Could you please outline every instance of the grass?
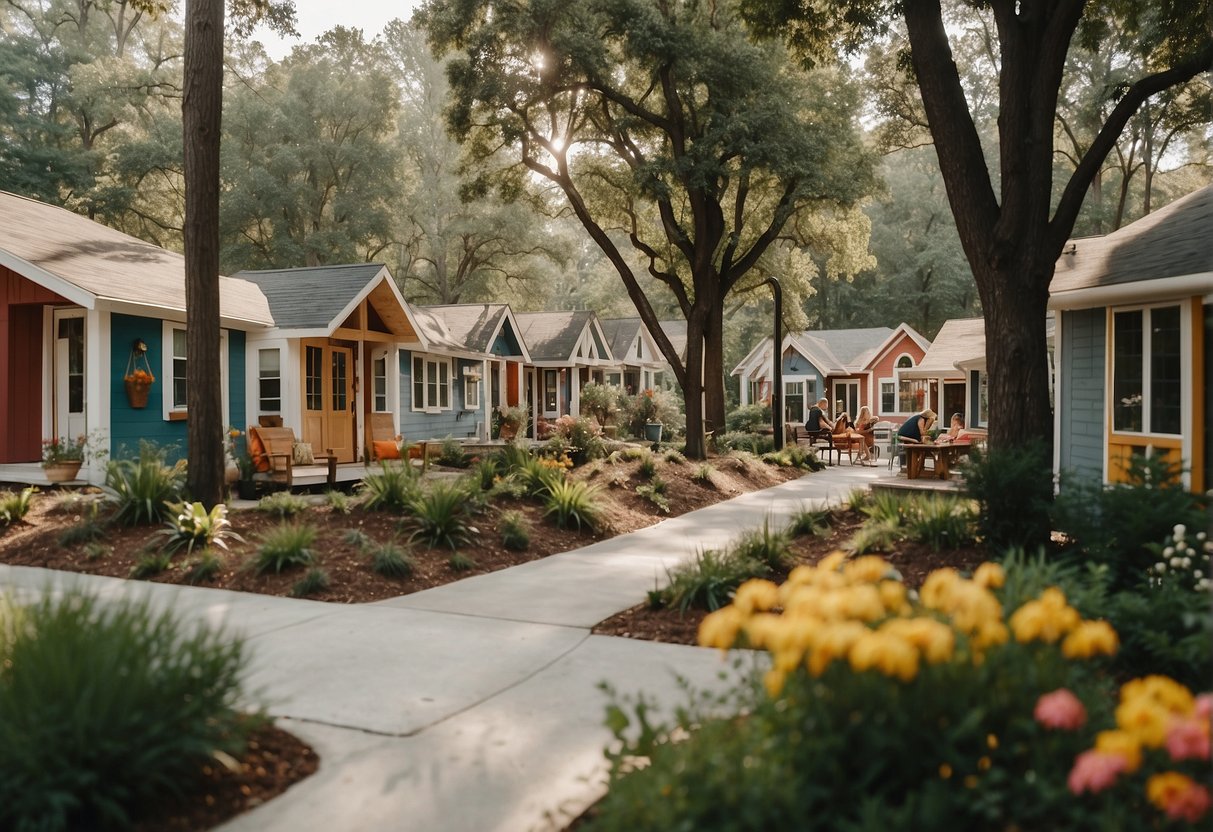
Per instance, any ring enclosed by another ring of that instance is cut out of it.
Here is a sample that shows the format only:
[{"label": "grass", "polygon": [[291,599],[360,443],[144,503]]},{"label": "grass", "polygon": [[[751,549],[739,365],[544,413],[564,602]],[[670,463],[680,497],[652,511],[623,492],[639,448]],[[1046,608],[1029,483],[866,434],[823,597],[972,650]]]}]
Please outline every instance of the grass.
[{"label": "grass", "polygon": [[652,503],[667,515],[670,511],[670,503],[666,495],[667,483],[658,476],[654,475],[648,484],[636,486],[635,493]]},{"label": "grass", "polygon": [[139,458],[131,460],[112,460],[107,464],[106,484],[103,490],[106,499],[116,507],[111,521],[119,525],[132,526],[151,524],[166,520],[171,516],[171,504],[180,501],[185,482],[184,460],[170,467],[165,462],[165,451],[145,441],[140,447]]},{"label": "grass", "polygon": [[507,548],[516,551],[524,551],[530,547],[530,521],[519,511],[509,511],[502,514],[499,523],[499,528],[501,532],[503,545]]},{"label": "grass", "polygon": [[346,515],[351,512],[355,504],[354,498],[350,495],[340,490],[333,489],[325,492],[325,500],[327,504],[334,512]]},{"label": "grass", "polygon": [[415,572],[415,563],[403,549],[394,540],[369,548],[372,570],[379,575],[390,578],[407,578]]},{"label": "grass", "polygon": [[460,572],[469,571],[476,568],[478,565],[475,560],[463,553],[455,552],[448,558],[448,564],[449,568],[456,572]]},{"label": "grass", "polygon": [[311,525],[284,523],[278,527],[265,533],[261,538],[259,547],[251,562],[252,569],[259,575],[269,571],[280,573],[285,569],[311,565],[315,559],[311,548],[315,543],[317,532]]},{"label": "grass", "polygon": [[129,574],[131,578],[140,580],[150,578],[160,574],[167,570],[171,566],[172,552],[148,552],[139,558],[131,569]]},{"label": "grass", "polygon": [[293,494],[288,491],[279,491],[261,498],[257,505],[256,509],[261,512],[266,513],[281,520],[287,519],[303,513],[309,506],[308,500],[302,496]]},{"label": "grass", "polygon": [[649,595],[651,605],[676,609],[683,613],[691,609],[716,610],[730,602],[732,594],[740,584],[749,579],[767,574],[767,566],[740,550],[735,549],[723,551],[708,550],[697,553],[694,561],[681,564],[667,571],[667,586]]},{"label": "grass", "polygon": [[467,544],[478,530],[469,523],[469,491],[462,483],[436,482],[428,489],[415,496],[410,505],[413,516],[409,522],[413,529],[409,542],[421,541],[431,548],[446,547],[453,550]]},{"label": "grass", "polygon": [[363,505],[366,510],[403,512],[409,505],[420,489],[420,478],[411,464],[406,463],[398,465],[381,464],[379,470],[365,475],[360,486],[363,496]]},{"label": "grass", "polygon": [[84,507],[81,519],[75,524],[67,528],[59,535],[58,544],[62,547],[68,547],[101,540],[105,536],[107,523],[100,518],[100,506],[95,502],[91,502]]},{"label": "grass", "polygon": [[290,596],[300,598],[309,596],[327,590],[330,585],[330,579],[328,574],[323,568],[313,567],[299,580],[293,585],[290,591]]},{"label": "grass", "polygon": [[601,517],[596,501],[600,490],[584,482],[565,480],[552,485],[546,503],[545,516],[552,516],[557,526],[563,529],[575,527],[579,530],[584,526],[593,530]]},{"label": "grass", "polygon": [[344,543],[348,545],[363,551],[367,551],[374,545],[374,541],[367,533],[360,529],[347,529],[343,534],[342,538]]},{"label": "grass", "polygon": [[222,570],[223,562],[220,557],[210,551],[204,551],[187,564],[183,580],[192,585],[213,581]]},{"label": "grass", "polygon": [[791,536],[785,531],[772,529],[769,519],[766,519],[761,528],[751,530],[743,534],[732,547],[733,551],[743,558],[759,562],[772,571],[788,567],[794,559],[790,548]]},{"label": "grass", "polygon": [[709,486],[713,485],[713,476],[716,470],[711,464],[705,462],[696,466],[691,476],[693,480]]},{"label": "grass", "polygon": [[28,487],[18,492],[13,492],[0,495],[0,526],[8,525],[19,521],[26,516],[30,509],[33,497],[37,490],[33,487]]},{"label": "grass", "polygon": [[790,534],[797,537],[807,535],[825,536],[829,534],[831,522],[831,511],[827,508],[814,509],[805,504],[794,514],[787,528]]}]

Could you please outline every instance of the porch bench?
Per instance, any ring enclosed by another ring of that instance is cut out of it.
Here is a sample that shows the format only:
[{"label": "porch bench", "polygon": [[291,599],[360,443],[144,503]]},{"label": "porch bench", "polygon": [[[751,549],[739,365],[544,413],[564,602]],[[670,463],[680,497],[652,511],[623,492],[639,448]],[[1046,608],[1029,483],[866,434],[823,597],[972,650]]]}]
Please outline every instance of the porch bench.
[{"label": "porch bench", "polygon": [[296,441],[293,429],[284,427],[249,426],[250,444],[254,435],[260,443],[270,470],[254,473],[254,481],[269,482],[285,485],[288,490],[294,486],[295,478],[324,474],[329,487],[335,487],[337,458],[330,448],[325,454],[313,453],[313,457],[318,463],[311,465],[295,465],[294,460],[294,448]]}]

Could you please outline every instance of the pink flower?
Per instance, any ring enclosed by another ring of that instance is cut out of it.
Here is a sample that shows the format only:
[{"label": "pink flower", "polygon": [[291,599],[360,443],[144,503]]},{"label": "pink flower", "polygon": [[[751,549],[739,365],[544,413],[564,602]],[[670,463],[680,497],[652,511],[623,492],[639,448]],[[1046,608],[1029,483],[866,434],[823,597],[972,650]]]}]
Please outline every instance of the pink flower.
[{"label": "pink flower", "polygon": [[1189,788],[1179,794],[1176,798],[1167,808],[1167,816],[1174,820],[1184,820],[1190,823],[1196,823],[1206,814],[1210,807],[1211,801],[1210,794],[1207,788],[1193,782]]},{"label": "pink flower", "polygon": [[1204,693],[1197,696],[1195,702],[1195,715],[1200,718],[1206,721],[1213,719],[1213,693]]},{"label": "pink flower", "polygon": [[1117,775],[1125,769],[1126,763],[1124,756],[1117,754],[1111,754],[1089,749],[1078,756],[1068,777],[1067,784],[1072,793],[1079,795],[1086,791],[1096,793],[1110,787],[1115,782]]},{"label": "pink flower", "polygon": [[1197,718],[1177,718],[1170,723],[1166,738],[1166,747],[1173,760],[1193,759],[1206,760],[1210,758],[1210,740],[1208,722]]},{"label": "pink flower", "polygon": [[1034,719],[1047,728],[1061,730],[1076,730],[1085,724],[1087,715],[1084,705],[1069,689],[1062,688],[1040,697],[1034,709]]}]

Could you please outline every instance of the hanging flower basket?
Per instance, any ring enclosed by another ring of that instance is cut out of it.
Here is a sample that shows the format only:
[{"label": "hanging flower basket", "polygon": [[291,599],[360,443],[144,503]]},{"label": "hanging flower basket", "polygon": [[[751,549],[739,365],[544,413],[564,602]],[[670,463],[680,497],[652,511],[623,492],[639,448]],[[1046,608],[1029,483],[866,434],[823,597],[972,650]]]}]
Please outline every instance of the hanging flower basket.
[{"label": "hanging flower basket", "polygon": [[151,372],[146,353],[146,345],[141,341],[137,341],[129,356],[126,372],[124,376],[125,389],[130,406],[135,409],[141,409],[147,406],[150,389],[155,381],[155,377]]}]

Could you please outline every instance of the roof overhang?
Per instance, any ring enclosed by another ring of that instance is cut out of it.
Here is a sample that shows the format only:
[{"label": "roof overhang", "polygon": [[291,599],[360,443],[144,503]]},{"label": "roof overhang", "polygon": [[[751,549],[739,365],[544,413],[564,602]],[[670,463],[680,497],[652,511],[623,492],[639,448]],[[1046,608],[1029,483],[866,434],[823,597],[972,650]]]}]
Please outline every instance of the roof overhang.
[{"label": "roof overhang", "polygon": [[[514,338],[521,350],[521,358],[524,363],[532,363],[530,353],[522,336],[520,327],[510,307],[507,303],[502,316],[488,341],[488,348],[491,349],[492,345],[500,335],[507,319],[511,326],[514,334]],[[498,359],[519,358],[519,356],[493,356]]]},{"label": "roof overhang", "polygon": [[891,352],[903,334],[916,344],[924,353],[929,349],[931,342],[924,337],[908,324],[903,322],[892,332],[880,346],[875,353],[863,366],[864,370],[869,370]]},{"label": "roof overhang", "polygon": [[[103,297],[95,298],[98,308],[111,312],[155,319],[182,322],[187,321],[187,310],[159,305],[146,304]],[[221,327],[240,330],[271,330],[272,326],[260,320],[221,315],[220,322]]]},{"label": "roof overhang", "polygon": [[6,250],[0,249],[0,266],[3,266],[67,300],[89,310],[94,309],[98,298],[90,292],[71,282]]},{"label": "roof overhang", "polygon": [[1206,294],[1213,290],[1213,271],[1187,275],[1143,280],[1104,286],[1091,287],[1052,293],[1048,302],[1048,309],[1065,310],[1083,309],[1135,302],[1164,300]]},{"label": "roof overhang", "polygon": [[[362,302],[377,292],[381,286],[385,286],[398,307],[406,322],[421,343],[428,347],[422,330],[418,325],[386,265],[385,265],[364,286],[328,324],[323,336],[331,336],[349,318]],[[392,333],[407,340],[407,334]],[[287,337],[311,337],[310,336],[292,336]]]}]

